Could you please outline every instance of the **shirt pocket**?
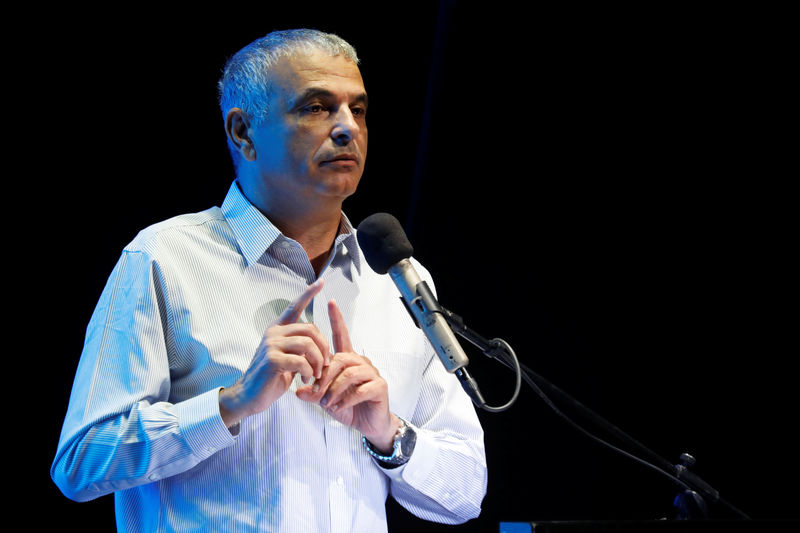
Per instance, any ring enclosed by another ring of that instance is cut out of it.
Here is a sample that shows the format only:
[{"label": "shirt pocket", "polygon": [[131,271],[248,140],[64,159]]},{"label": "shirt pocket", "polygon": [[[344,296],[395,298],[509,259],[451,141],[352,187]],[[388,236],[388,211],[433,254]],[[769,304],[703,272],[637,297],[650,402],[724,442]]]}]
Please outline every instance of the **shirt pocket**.
[{"label": "shirt pocket", "polygon": [[377,369],[388,385],[389,405],[392,412],[403,419],[410,420],[415,410],[419,397],[425,370],[429,360],[425,352],[419,352],[379,349],[370,349],[366,347],[363,353]]}]

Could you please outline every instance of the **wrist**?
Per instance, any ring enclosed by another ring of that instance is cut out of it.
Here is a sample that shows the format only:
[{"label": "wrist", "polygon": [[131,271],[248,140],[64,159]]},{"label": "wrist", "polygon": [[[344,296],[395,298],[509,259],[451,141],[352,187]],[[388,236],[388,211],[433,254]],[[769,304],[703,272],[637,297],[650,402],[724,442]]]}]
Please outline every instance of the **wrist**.
[{"label": "wrist", "polygon": [[218,400],[219,402],[219,409],[220,415],[226,427],[231,428],[246,418],[247,414],[241,402],[235,385],[229,388],[224,388],[220,389]]},{"label": "wrist", "polygon": [[395,436],[402,424],[402,420],[391,412],[389,414],[389,421],[386,429],[374,435],[363,435],[370,443],[374,449],[384,455],[391,455],[393,450]]}]

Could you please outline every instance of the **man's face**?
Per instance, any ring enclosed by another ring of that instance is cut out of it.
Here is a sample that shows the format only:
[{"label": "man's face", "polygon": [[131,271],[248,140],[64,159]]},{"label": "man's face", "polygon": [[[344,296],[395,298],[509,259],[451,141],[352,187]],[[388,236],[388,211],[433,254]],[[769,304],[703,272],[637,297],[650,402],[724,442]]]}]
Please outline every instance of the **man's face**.
[{"label": "man's face", "polygon": [[257,177],[272,194],[289,193],[286,197],[296,201],[318,195],[333,196],[343,199],[355,192],[363,171],[367,153],[366,94],[358,66],[343,56],[332,57],[323,52],[316,51],[308,55],[303,54],[281,59],[275,67],[271,76],[272,91],[268,101],[268,116],[257,126],[250,128],[250,134],[256,153]]}]

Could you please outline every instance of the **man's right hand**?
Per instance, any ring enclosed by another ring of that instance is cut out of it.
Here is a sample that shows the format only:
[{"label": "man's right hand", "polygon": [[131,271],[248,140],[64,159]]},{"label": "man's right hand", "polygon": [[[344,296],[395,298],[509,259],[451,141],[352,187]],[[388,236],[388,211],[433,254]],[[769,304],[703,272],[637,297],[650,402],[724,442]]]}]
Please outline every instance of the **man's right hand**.
[{"label": "man's right hand", "polygon": [[300,373],[304,383],[321,376],[322,369],[329,364],[331,356],[329,344],[314,324],[296,322],[322,287],[324,281],[320,279],[308,287],[267,329],[248,368],[240,379],[232,387],[221,389],[219,397],[220,413],[226,426],[230,428],[248,416],[264,411],[288,389],[296,373]]}]

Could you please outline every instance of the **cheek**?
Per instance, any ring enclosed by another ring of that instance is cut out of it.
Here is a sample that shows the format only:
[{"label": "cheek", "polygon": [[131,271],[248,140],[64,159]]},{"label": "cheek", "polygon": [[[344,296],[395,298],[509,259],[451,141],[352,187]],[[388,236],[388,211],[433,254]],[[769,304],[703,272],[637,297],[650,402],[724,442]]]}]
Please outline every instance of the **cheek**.
[{"label": "cheek", "polygon": [[272,169],[279,171],[287,166],[288,160],[292,158],[292,153],[294,150],[289,133],[286,128],[281,125],[274,125],[271,127],[264,127],[260,135],[255,139],[257,156],[260,161],[259,165],[265,169]]},{"label": "cheek", "polygon": [[327,131],[322,128],[302,127],[295,131],[290,144],[296,160],[303,160],[310,161],[324,146],[325,141],[328,136]]},{"label": "cheek", "polygon": [[315,157],[319,151],[319,145],[305,140],[300,140],[291,146],[291,164],[294,170],[300,172],[305,172],[314,167],[314,163]]}]

